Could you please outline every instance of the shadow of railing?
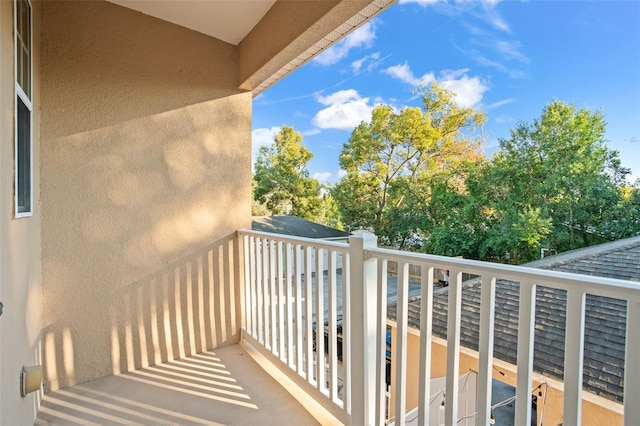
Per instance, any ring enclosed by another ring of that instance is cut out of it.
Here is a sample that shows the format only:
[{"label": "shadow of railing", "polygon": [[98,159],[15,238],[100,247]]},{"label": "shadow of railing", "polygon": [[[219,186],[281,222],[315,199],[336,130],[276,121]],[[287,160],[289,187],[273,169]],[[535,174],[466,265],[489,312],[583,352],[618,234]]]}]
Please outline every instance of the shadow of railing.
[{"label": "shadow of railing", "polygon": [[[189,356],[212,349],[239,342],[240,314],[239,252],[235,234],[231,234],[129,285],[112,291],[103,291],[105,307],[92,313],[97,316],[107,316],[107,320],[87,318],[83,321],[96,326],[92,331],[95,337],[91,342],[77,340],[86,334],[79,335],[72,328],[61,323],[53,323],[43,330],[44,359],[47,391],[59,389],[112,374],[118,374]],[[81,360],[84,374],[79,378],[76,370]]]},{"label": "shadow of railing", "polygon": [[127,287],[122,297],[122,305],[112,307],[111,353],[114,374],[146,367],[196,354],[204,351],[239,342],[240,315],[239,274],[238,263],[239,255],[235,233],[208,246],[148,277]]},{"label": "shadow of railing", "polygon": [[217,425],[221,424],[210,420],[224,411],[233,412],[241,409],[258,410],[251,398],[239,384],[233,374],[213,352],[205,352],[199,355],[176,360],[153,367],[149,367],[96,381],[59,390],[47,394],[40,410],[37,424],[86,424],[90,423],[105,424],[184,424]]}]

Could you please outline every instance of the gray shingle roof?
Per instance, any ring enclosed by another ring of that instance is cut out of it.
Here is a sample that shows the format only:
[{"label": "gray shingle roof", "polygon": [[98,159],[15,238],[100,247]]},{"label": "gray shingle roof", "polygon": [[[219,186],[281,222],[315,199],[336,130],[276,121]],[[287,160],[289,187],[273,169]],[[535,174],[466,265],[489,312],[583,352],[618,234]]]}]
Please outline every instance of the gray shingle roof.
[{"label": "gray shingle roof", "polygon": [[300,237],[325,239],[346,238],[352,234],[293,216],[260,216],[252,218],[252,230],[257,231],[288,235]]},{"label": "gray shingle roof", "polygon": [[640,236],[570,251],[529,263],[523,266],[604,277],[614,278],[632,281],[640,281]]},{"label": "gray shingle roof", "polygon": [[[586,295],[584,368],[583,384],[585,389],[609,399],[621,402],[623,397],[624,360],[626,323],[626,302],[605,297]],[[572,251],[531,263],[523,266],[636,281],[640,281],[640,236]],[[534,340],[534,370],[550,377],[562,380],[564,364],[564,337],[566,318],[566,295],[564,291],[538,286],[536,297],[536,320]],[[494,357],[516,365],[519,287],[518,283],[498,279],[496,290]],[[461,345],[478,351],[480,302],[480,280],[470,280],[464,284],[462,296]],[[448,289],[434,291],[434,313],[433,334],[446,339],[447,326]],[[409,300],[409,326],[419,330],[420,296]],[[389,317],[396,320],[396,307],[393,303],[389,308]]]}]

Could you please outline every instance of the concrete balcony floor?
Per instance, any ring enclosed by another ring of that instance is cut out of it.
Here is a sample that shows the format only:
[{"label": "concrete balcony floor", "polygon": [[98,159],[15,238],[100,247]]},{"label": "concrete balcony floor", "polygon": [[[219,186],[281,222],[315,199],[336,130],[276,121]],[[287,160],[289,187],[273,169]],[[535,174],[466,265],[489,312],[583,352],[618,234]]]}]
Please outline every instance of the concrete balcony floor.
[{"label": "concrete balcony floor", "polygon": [[240,345],[233,345],[150,367],[100,379],[48,393],[44,396],[35,425],[63,425],[96,424],[102,425],[131,424],[155,425],[164,424],[197,425],[315,425],[319,422],[288,392],[254,360],[249,350]]}]

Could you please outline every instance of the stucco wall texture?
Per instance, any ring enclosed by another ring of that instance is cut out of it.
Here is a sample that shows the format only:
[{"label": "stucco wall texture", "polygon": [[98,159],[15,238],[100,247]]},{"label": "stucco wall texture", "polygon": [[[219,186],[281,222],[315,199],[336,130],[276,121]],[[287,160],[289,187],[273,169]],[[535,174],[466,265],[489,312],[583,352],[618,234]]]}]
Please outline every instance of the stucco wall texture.
[{"label": "stucco wall texture", "polygon": [[[33,77],[33,91],[32,100],[34,105],[33,124],[33,202],[34,213],[32,217],[14,218],[14,126],[15,90],[13,20],[13,2],[1,1],[0,9],[0,103],[0,299],[4,304],[4,312],[0,318],[0,419],[2,424],[23,424],[27,421],[33,421],[39,402],[40,393],[33,393],[24,398],[20,397],[19,374],[23,365],[35,365],[40,363],[41,311],[41,279],[39,193],[38,183],[39,175],[38,163],[40,154],[38,144],[40,121],[38,117],[40,81],[36,72]],[[36,28],[33,33],[33,68],[39,67],[39,34]],[[34,28],[39,24],[39,4],[33,4],[32,9]]]},{"label": "stucco wall texture", "polygon": [[250,226],[251,174],[251,93],[237,89],[237,51],[232,45],[113,4],[101,1],[81,2],[48,1],[42,3],[42,87],[41,180],[43,308],[43,352],[46,386],[52,390],[236,342],[240,325],[239,255],[234,230]]}]

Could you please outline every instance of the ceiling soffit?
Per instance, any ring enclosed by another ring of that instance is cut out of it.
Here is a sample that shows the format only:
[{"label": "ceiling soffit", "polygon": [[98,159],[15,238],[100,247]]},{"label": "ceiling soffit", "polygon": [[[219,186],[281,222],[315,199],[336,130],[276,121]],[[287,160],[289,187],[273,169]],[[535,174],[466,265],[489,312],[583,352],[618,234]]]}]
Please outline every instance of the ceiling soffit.
[{"label": "ceiling soffit", "polygon": [[[340,5],[349,8],[358,3],[362,7],[349,17],[342,18],[337,25],[323,31],[316,31],[324,35],[317,36],[315,42],[308,47],[304,47],[301,53],[297,46],[292,49],[283,49],[280,58],[276,57],[271,60],[272,64],[265,64],[263,75],[257,72],[258,78],[241,76],[240,87],[248,90],[252,90],[255,97],[284,77],[321,53],[329,47],[363,24],[368,21],[396,2],[398,0],[386,0],[358,1],[345,0],[337,2],[336,10]],[[315,29],[311,28],[309,33],[313,33]],[[290,50],[297,50],[292,54]],[[247,38],[251,37],[250,33]]]},{"label": "ceiling soffit", "polygon": [[108,0],[113,3],[199,32],[237,46],[256,25],[274,4],[276,0],[156,0],[152,1],[144,0]]}]

